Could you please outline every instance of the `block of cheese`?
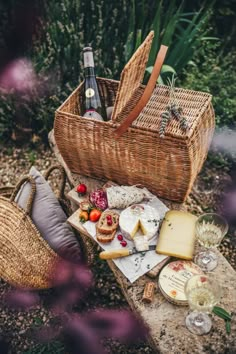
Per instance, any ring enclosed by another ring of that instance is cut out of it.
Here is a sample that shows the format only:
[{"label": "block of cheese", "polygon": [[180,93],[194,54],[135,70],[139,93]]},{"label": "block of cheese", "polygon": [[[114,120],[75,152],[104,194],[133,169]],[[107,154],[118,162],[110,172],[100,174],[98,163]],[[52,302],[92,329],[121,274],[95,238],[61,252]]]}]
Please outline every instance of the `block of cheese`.
[{"label": "block of cheese", "polygon": [[127,208],[121,212],[119,220],[119,225],[123,236],[131,240],[133,240],[138,230],[141,230],[142,234],[146,236],[149,241],[157,232],[159,227],[160,217],[158,211],[154,208],[148,205],[142,204],[136,204]]},{"label": "block of cheese", "polygon": [[195,224],[197,217],[188,212],[172,210],[166,213],[160,231],[159,237],[157,243],[156,252],[162,254],[177,257],[183,259],[190,260],[193,258],[195,239]]}]

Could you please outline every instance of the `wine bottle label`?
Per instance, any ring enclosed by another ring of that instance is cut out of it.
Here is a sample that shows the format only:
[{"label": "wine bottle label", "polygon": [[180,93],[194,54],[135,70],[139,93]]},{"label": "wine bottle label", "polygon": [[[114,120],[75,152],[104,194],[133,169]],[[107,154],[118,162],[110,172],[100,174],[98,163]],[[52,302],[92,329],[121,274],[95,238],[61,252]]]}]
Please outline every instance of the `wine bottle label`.
[{"label": "wine bottle label", "polygon": [[85,95],[88,99],[89,98],[93,97],[95,93],[95,92],[92,88],[88,88],[87,90],[86,88]]},{"label": "wine bottle label", "polygon": [[91,110],[87,110],[84,114],[83,117],[86,118],[91,118],[101,121],[103,121],[103,119],[101,115],[93,109],[89,109]]},{"label": "wine bottle label", "polygon": [[94,65],[93,52],[91,51],[86,51],[88,52],[84,52],[84,68],[89,67],[94,67]]}]

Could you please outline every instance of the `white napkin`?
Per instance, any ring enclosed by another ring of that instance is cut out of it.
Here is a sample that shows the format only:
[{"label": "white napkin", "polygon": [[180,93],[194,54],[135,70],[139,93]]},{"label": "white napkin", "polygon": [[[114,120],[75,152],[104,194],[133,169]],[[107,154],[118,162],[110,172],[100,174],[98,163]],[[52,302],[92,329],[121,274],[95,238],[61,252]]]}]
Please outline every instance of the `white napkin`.
[{"label": "white napkin", "polygon": [[[159,255],[154,251],[149,251],[135,254],[130,256],[114,259],[113,261],[120,270],[128,279],[132,283],[138,279],[141,276],[146,273],[154,267],[164,259],[167,257],[163,255]],[[97,241],[96,236],[96,228],[93,222],[88,221],[82,225],[101,247],[103,250],[110,251],[116,249],[121,249],[120,241],[117,239],[117,235],[121,232],[118,230],[113,241],[108,244],[101,243]],[[169,209],[158,198],[152,194],[147,190],[150,195],[150,200],[146,204],[151,206],[157,209],[162,220]],[[158,232],[149,242],[150,245],[157,245]],[[135,243],[124,238],[126,240],[127,244],[126,248],[132,249]],[[116,211],[121,212],[120,209]]]}]

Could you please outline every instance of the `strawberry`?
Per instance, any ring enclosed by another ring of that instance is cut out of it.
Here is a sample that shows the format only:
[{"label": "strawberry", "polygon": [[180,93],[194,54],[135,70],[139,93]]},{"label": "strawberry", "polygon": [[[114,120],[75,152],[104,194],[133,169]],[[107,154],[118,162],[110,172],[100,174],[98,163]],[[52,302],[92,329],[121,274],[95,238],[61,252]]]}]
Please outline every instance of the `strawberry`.
[{"label": "strawberry", "polygon": [[87,188],[85,184],[79,184],[76,188],[77,193],[82,196],[86,194],[87,190]]}]

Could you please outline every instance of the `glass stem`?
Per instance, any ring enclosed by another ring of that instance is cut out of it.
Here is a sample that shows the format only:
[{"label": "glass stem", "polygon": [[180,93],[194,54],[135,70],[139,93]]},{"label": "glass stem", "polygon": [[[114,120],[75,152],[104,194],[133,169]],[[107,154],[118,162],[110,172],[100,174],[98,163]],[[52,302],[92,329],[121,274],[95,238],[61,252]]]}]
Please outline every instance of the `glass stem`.
[{"label": "glass stem", "polygon": [[203,325],[204,321],[204,319],[201,313],[199,312],[195,318],[194,319],[194,325],[197,327],[199,327]]},{"label": "glass stem", "polygon": [[208,264],[211,260],[211,257],[209,253],[209,251],[205,251],[204,254],[203,259],[202,257],[202,261],[204,264]]}]

